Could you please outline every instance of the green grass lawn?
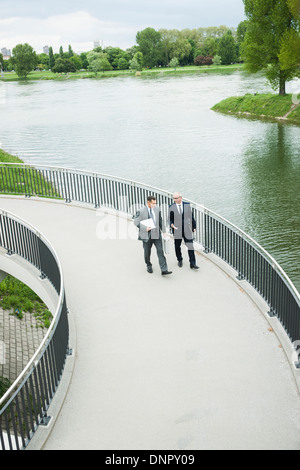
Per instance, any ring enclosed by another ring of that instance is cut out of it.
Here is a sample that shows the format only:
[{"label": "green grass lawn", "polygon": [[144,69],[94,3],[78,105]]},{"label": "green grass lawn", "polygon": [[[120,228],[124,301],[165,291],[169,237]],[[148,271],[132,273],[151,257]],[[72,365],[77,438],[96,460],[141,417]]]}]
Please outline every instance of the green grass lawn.
[{"label": "green grass lawn", "polygon": [[10,311],[11,315],[14,315],[21,320],[25,312],[31,312],[36,318],[37,322],[37,326],[47,328],[49,328],[52,319],[52,315],[45,304],[42,301],[35,293],[35,292],[22,282],[8,274],[0,284],[0,307],[4,310]]},{"label": "green grass lawn", "polygon": [[[135,72],[130,70],[113,70],[97,74],[96,77],[94,73],[87,71],[79,71],[74,73],[64,74],[55,74],[50,71],[33,71],[28,75],[27,80],[61,80],[93,78],[99,78],[123,76],[135,76]],[[212,65],[208,66],[189,66],[177,67],[176,69],[168,67],[158,67],[150,69],[144,69],[140,72],[141,76],[146,75],[160,74],[197,73],[222,72],[239,70],[243,70],[243,64],[235,64],[231,65],[217,66]],[[4,78],[0,80],[3,82],[20,80],[16,73],[12,72],[4,72]]]}]

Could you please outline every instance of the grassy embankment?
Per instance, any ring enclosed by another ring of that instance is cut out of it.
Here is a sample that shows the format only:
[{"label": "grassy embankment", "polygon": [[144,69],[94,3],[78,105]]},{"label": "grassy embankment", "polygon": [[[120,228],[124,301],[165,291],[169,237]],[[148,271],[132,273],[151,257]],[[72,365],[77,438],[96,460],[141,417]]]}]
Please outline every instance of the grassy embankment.
[{"label": "grassy embankment", "polygon": [[[0,149],[0,164],[4,164],[5,168],[0,169],[0,194],[28,195],[32,196],[61,198],[51,182],[47,181],[40,172],[38,172],[26,167],[21,159],[6,152]],[[13,169],[9,169],[9,165],[5,165],[7,163],[13,163],[20,164],[20,168],[18,165]]]},{"label": "grassy embankment", "polygon": [[0,148],[0,163],[18,163],[22,164],[24,163],[19,157],[15,156],[12,155],[6,152]]},{"label": "grassy embankment", "polygon": [[228,98],[213,106],[212,110],[231,115],[251,118],[268,119],[300,125],[300,106],[296,103],[300,103],[299,96],[293,100],[293,95],[289,94],[283,96],[272,94],[246,94],[245,96],[233,97]]},{"label": "grassy embankment", "polygon": [[[112,70],[97,74],[96,77],[94,73],[87,71],[82,71],[66,74],[55,74],[50,71],[33,71],[28,75],[27,80],[67,80],[92,78],[96,79],[127,76],[136,76],[135,72],[128,70]],[[140,76],[153,76],[158,74],[161,75],[174,75],[186,73],[196,74],[199,73],[210,73],[227,72],[243,69],[243,64],[233,64],[235,65],[221,66],[216,66],[212,65],[208,66],[189,66],[177,67],[176,69],[168,67],[161,67],[150,69],[144,69],[137,74]],[[0,81],[4,82],[21,80],[20,79],[15,72],[4,72],[4,79],[0,77]]]},{"label": "grassy embankment", "polygon": [[[21,320],[23,317],[24,312],[30,312],[36,317],[38,326],[48,328],[50,324],[52,316],[46,306],[38,296],[27,286],[17,279],[9,275],[0,284],[0,307],[8,311],[13,315],[17,316]],[[15,194],[19,185],[20,189],[20,193],[24,195],[24,188],[27,186],[25,181],[26,177],[22,171],[11,173],[9,178],[1,169],[0,175],[0,193],[4,194],[13,192]],[[11,163],[19,163],[21,167],[24,163],[21,159],[6,152],[0,149],[0,164]],[[36,175],[36,180],[37,188],[41,183],[41,177]],[[44,181],[43,181],[43,185],[50,184]],[[14,177],[10,176],[14,173]]]}]

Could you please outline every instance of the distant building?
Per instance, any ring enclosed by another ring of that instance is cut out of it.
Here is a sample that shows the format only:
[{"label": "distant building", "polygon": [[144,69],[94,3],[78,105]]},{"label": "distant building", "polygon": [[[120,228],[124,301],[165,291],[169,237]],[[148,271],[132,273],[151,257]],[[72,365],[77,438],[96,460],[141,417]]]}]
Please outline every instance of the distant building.
[{"label": "distant building", "polygon": [[48,55],[49,55],[49,46],[47,45],[43,47],[43,52]]},{"label": "distant building", "polygon": [[98,47],[102,47],[103,49],[104,43],[103,45],[103,40],[99,41],[101,40],[97,41],[95,41],[93,42],[94,46],[94,49]]},{"label": "distant building", "polygon": [[11,57],[11,50],[6,48],[6,47],[2,48],[1,47],[1,52],[3,56],[4,61],[5,60],[9,60]]}]

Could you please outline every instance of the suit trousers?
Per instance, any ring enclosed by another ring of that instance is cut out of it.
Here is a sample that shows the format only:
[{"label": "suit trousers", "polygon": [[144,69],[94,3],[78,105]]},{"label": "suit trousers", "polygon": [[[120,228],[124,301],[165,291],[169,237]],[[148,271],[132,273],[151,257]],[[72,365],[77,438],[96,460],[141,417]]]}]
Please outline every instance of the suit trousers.
[{"label": "suit trousers", "polygon": [[159,263],[161,271],[166,271],[168,270],[167,263],[163,250],[162,240],[160,236],[158,239],[153,239],[149,238],[148,242],[143,241],[144,255],[145,262],[147,266],[152,266],[152,264],[150,260],[151,254],[151,249],[153,244],[155,245],[157,253]]},{"label": "suit trousers", "polygon": [[195,265],[196,263],[194,249],[193,244],[193,240],[191,240],[187,239],[183,234],[183,238],[176,239],[174,239],[175,249],[176,256],[178,261],[182,261],[183,259],[182,255],[181,248],[182,239],[184,239],[186,245],[188,249],[188,253],[190,265]]}]

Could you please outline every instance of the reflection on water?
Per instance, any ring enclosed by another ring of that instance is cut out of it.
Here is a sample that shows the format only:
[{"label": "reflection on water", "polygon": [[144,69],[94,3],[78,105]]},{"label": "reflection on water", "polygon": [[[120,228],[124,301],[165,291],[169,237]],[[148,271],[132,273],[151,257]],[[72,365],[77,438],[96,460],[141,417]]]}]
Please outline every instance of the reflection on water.
[{"label": "reflection on water", "polygon": [[245,195],[244,202],[244,211],[246,219],[246,230],[251,231],[254,238],[262,244],[278,261],[281,265],[299,285],[299,254],[300,242],[299,238],[300,220],[300,167],[299,148],[294,138],[294,128],[280,124],[276,124],[268,128],[263,139],[253,139],[245,149],[244,156]]},{"label": "reflection on water", "polygon": [[[300,131],[296,126],[242,119],[221,115],[209,110],[213,105],[225,97],[247,93],[271,91],[263,77],[234,72],[223,74],[180,75],[171,77],[161,76],[153,78],[130,77],[60,82],[48,81],[5,84],[4,102],[0,102],[1,127],[0,141],[6,150],[17,154],[27,162],[80,168],[124,177],[172,191],[181,190],[186,197],[203,204],[235,223],[261,243],[282,265],[296,285],[300,289],[299,195]],[[294,92],[300,82],[289,85]]]}]

